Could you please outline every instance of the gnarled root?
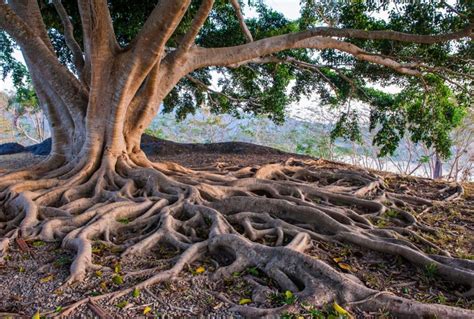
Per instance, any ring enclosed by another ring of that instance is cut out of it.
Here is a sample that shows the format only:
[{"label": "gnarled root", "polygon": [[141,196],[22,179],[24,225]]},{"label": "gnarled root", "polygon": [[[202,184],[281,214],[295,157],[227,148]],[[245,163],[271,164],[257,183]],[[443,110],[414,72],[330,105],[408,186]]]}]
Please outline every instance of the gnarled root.
[{"label": "gnarled root", "polygon": [[[292,291],[301,300],[319,306],[334,302],[368,311],[388,310],[394,315],[404,317],[436,316],[443,318],[468,318],[474,316],[471,310],[418,302],[368,288],[357,277],[337,270],[327,263],[306,254],[315,241],[337,244],[354,244],[365,249],[402,257],[419,267],[435,267],[440,276],[470,288],[474,287],[474,265],[471,261],[455,258],[438,246],[418,234],[418,229],[436,234],[435,230],[419,221],[413,212],[443,203],[407,194],[400,194],[388,189],[382,177],[363,170],[327,169],[312,161],[303,162],[294,160],[255,168],[234,169],[192,170],[170,163],[155,164],[143,159],[136,160],[123,156],[101,162],[77,161],[78,167],[57,167],[41,176],[18,172],[2,176],[0,183],[0,258],[5,255],[11,241],[19,236],[48,241],[61,240],[64,247],[76,252],[67,284],[82,280],[88,271],[103,268],[93,263],[92,241],[97,240],[122,248],[122,259],[140,256],[157,245],[166,244],[182,252],[180,256],[167,261],[173,265],[167,270],[156,273],[155,269],[139,271],[128,275],[145,279],[126,289],[79,301],[65,308],[64,316],[90,300],[117,298],[132,291],[175,278],[187,264],[207,255],[225,255],[231,262],[220,266],[212,275],[216,278],[226,277],[250,267],[257,267],[276,283],[279,289]],[[272,316],[292,307],[262,308],[235,305],[235,310],[252,317]],[[254,289],[253,302],[263,304],[270,288],[247,276]],[[448,200],[456,199],[463,189],[455,184],[451,189],[442,189]],[[426,248],[437,251],[436,255],[425,253]],[[383,226],[375,226],[376,221],[384,221]]]}]

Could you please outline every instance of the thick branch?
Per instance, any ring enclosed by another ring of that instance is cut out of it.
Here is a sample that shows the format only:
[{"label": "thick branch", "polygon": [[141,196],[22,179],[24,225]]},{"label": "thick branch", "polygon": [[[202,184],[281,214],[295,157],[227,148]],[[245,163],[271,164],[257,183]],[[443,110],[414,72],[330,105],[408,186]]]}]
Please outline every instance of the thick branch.
[{"label": "thick branch", "polygon": [[44,42],[48,49],[54,52],[54,49],[52,45],[45,26],[42,18],[41,13],[36,0],[13,0],[9,2],[14,12],[24,20],[35,34]]},{"label": "thick branch", "polygon": [[246,24],[242,13],[240,5],[238,1],[239,0],[230,0],[231,3],[234,9],[239,22],[241,28],[248,42],[253,42],[253,38],[251,33]]},{"label": "thick branch", "polygon": [[76,69],[80,78],[82,78],[82,73],[84,65],[83,53],[79,45],[74,37],[73,30],[74,32],[73,26],[65,9],[62,4],[61,0],[53,0],[53,3],[59,15],[63,25],[66,44],[73,54],[73,58]]},{"label": "thick branch", "polygon": [[214,4],[214,0],[203,0],[199,9],[197,13],[192,22],[191,26],[185,35],[179,46],[178,50],[186,52],[194,43],[195,39],[206,20]]},{"label": "thick branch", "polygon": [[242,45],[222,48],[196,49],[196,56],[195,63],[200,67],[212,65],[221,65],[226,66],[253,59],[273,53],[288,49],[303,48],[307,48],[324,49],[329,48],[340,49],[343,51],[357,51],[351,53],[364,54],[368,61],[374,59],[368,58],[368,54],[355,46],[344,42],[325,38],[328,37],[343,37],[376,40],[391,40],[396,41],[429,44],[458,39],[465,37],[472,36],[473,24],[470,24],[463,30],[451,33],[436,35],[417,35],[391,31],[368,31],[352,29],[341,29],[326,27],[317,28],[302,32],[276,36],[256,41]]},{"label": "thick branch", "polygon": [[[322,49],[334,49],[345,52],[352,55],[358,59],[386,66],[395,70],[400,73],[408,75],[419,76],[420,72],[405,66],[391,59],[386,58],[368,53],[356,46],[350,43],[337,40],[331,38],[315,37],[299,40],[297,34],[278,36],[257,41],[244,45],[233,47],[232,52],[227,48],[218,48],[210,49],[196,48],[196,54],[197,68],[213,65],[234,67],[240,63],[257,59],[261,56],[269,55],[269,54],[289,49],[303,48]],[[205,60],[204,56],[210,57]]]},{"label": "thick branch", "polygon": [[134,57],[147,65],[148,73],[163,53],[165,48],[166,43],[171,36],[181,20],[190,4],[190,0],[177,1],[171,0],[163,0],[158,3],[152,12],[134,41],[133,49]]},{"label": "thick branch", "polygon": [[119,50],[119,46],[116,39],[110,14],[106,0],[79,0],[78,3],[81,19],[83,31],[83,35],[84,49],[86,57],[86,68],[91,63],[93,64],[95,59],[99,60],[107,54],[111,54]]},{"label": "thick branch", "polygon": [[70,109],[72,116],[76,118],[82,118],[85,113],[87,102],[87,93],[85,89],[69,70],[57,60],[55,55],[44,42],[8,5],[0,4],[0,27],[6,31],[20,46],[23,53],[31,63],[28,66],[31,72],[38,72],[44,81],[48,82],[52,90],[56,92],[61,92],[61,97],[64,102]]}]

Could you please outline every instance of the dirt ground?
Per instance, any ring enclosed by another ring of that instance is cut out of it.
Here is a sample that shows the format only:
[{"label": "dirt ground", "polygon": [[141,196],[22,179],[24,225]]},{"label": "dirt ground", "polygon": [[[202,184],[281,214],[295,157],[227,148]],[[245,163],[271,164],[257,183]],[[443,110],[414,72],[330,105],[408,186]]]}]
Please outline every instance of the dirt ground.
[{"label": "dirt ground", "polygon": [[[68,275],[68,268],[71,262],[71,254],[61,248],[59,243],[47,243],[39,241],[31,241],[21,249],[16,242],[5,264],[0,265],[0,317],[30,318],[37,312],[43,317],[52,317],[64,307],[82,298],[105,293],[132,285],[136,279],[128,275],[136,270],[149,268],[156,272],[169,266],[165,260],[180,253],[163,246],[157,247],[145,258],[120,263],[115,248],[98,243],[94,247],[94,263],[110,267],[111,271],[90,273],[85,281],[72,287],[60,287]],[[183,318],[204,316],[214,318],[239,317],[230,311],[233,304],[250,297],[250,289],[243,278],[247,275],[262,277],[258,269],[250,269],[221,281],[210,281],[207,275],[213,272],[216,267],[216,261],[210,258],[193,264],[173,282],[158,285],[105,304],[90,304],[81,306],[74,314],[73,318],[149,318],[156,317]],[[356,246],[336,245],[315,241],[309,254],[356,276],[369,287],[425,302],[446,304],[465,308],[474,309],[474,300],[461,297],[466,288],[443,280],[432,269],[418,269],[401,258],[365,251]],[[273,162],[285,161],[292,157],[307,158],[256,145],[244,143],[192,144],[181,144],[145,137],[144,150],[154,161],[173,161],[188,167],[225,166],[257,166]],[[428,225],[437,227],[440,231],[428,238],[455,256],[474,259],[474,184],[466,184],[464,198],[445,206],[441,201],[430,209],[417,212],[417,218]],[[387,186],[398,192],[439,200],[437,191],[445,187],[445,183],[384,173]],[[21,153],[0,157],[0,170],[15,169],[39,161],[44,157]],[[327,318],[334,312],[331,308],[316,309],[310,305],[301,304],[297,313],[282,314],[283,318]],[[389,318],[389,313],[361,313],[356,308],[351,312],[355,318]],[[283,296],[278,294],[268,299],[268,306],[278,306],[287,301]],[[320,160],[321,168],[332,169],[347,165]]]}]

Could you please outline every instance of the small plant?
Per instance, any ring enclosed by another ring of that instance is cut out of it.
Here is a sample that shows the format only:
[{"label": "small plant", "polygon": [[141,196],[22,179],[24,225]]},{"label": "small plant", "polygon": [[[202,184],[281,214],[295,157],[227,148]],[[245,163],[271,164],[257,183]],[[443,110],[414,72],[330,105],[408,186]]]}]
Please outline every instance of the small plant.
[{"label": "small plant", "polygon": [[60,256],[54,261],[53,265],[56,267],[61,267],[67,265],[71,263],[71,261],[70,257],[66,256]]},{"label": "small plant", "polygon": [[437,296],[437,302],[441,304],[446,304],[447,300],[446,296],[443,296],[445,295],[441,292],[439,292]]},{"label": "small plant", "polygon": [[119,275],[114,275],[116,276],[113,276],[112,280],[114,284],[119,285],[123,284],[124,280],[123,282],[123,277]]},{"label": "small plant", "polygon": [[260,272],[257,267],[251,267],[247,268],[246,272],[249,274],[254,275],[252,276],[258,277],[260,276]]},{"label": "small plant", "polygon": [[46,243],[44,241],[38,240],[36,242],[35,240],[32,244],[33,247],[41,247],[45,245]]},{"label": "small plant", "polygon": [[399,213],[396,211],[392,209],[390,209],[386,211],[385,214],[387,216],[392,218],[396,218],[399,217]]},{"label": "small plant", "polygon": [[428,279],[432,279],[436,276],[437,272],[437,265],[433,263],[429,263],[431,264],[426,265],[424,270],[424,274]]},{"label": "small plant", "polygon": [[116,303],[116,307],[120,309],[124,309],[128,304],[128,300],[127,302],[126,300],[121,302],[117,304]]},{"label": "small plant", "polygon": [[123,224],[126,225],[130,223],[128,222],[130,222],[128,218],[120,218],[116,220],[118,221],[118,222]]},{"label": "small plant", "polygon": [[274,303],[280,305],[290,305],[294,304],[297,300],[297,297],[290,291],[288,290],[283,293],[274,293],[269,296],[270,300]]}]

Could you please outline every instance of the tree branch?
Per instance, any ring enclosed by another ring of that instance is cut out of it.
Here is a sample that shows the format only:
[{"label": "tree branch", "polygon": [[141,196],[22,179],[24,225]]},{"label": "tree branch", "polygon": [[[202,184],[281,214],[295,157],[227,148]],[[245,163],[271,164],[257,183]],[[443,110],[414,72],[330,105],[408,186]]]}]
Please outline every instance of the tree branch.
[{"label": "tree branch", "polygon": [[61,0],[53,0],[54,5],[63,25],[66,44],[73,54],[73,59],[75,67],[78,73],[79,78],[82,80],[82,73],[84,65],[83,53],[73,34],[74,28],[64,7],[62,4]]},{"label": "tree branch", "polygon": [[116,39],[110,14],[106,0],[78,0],[78,5],[83,31],[84,52],[86,57],[86,66],[88,63],[94,63],[94,58],[102,58],[107,54],[113,54],[119,50],[119,46]]},{"label": "tree branch", "polygon": [[259,57],[288,49],[304,48],[319,49],[335,49],[352,55],[358,59],[386,66],[395,70],[400,73],[415,76],[419,76],[421,73],[391,59],[386,58],[368,53],[353,44],[329,38],[319,37],[301,38],[303,34],[289,34],[287,35],[277,36],[234,47],[206,49],[200,48],[195,48],[195,57],[191,63],[195,63],[194,65],[195,69],[213,65],[216,66],[233,66],[244,61],[251,61]]},{"label": "tree branch", "polygon": [[43,40],[6,4],[0,4],[0,28],[4,29],[21,47],[30,71],[40,73],[43,81],[48,82],[51,89],[57,92],[61,92],[61,97],[64,102],[70,109],[74,113],[79,117],[85,114],[87,103],[87,91],[69,70],[59,62],[54,52],[50,50]]},{"label": "tree branch", "polygon": [[158,59],[160,59],[164,51],[166,43],[173,33],[181,20],[190,4],[191,0],[183,0],[179,1],[171,0],[162,0],[157,4],[132,44],[134,54],[134,58],[136,58],[147,65],[148,72],[155,65]]},{"label": "tree branch", "polygon": [[191,82],[205,90],[211,93],[215,94],[220,95],[227,98],[232,101],[241,103],[246,101],[248,100],[245,100],[233,97],[224,93],[220,91],[215,90],[210,87],[198,79],[195,78],[189,75],[184,76]]},{"label": "tree branch", "polygon": [[[194,43],[195,39],[199,32],[201,28],[204,24],[212,8],[215,1],[213,0],[202,0],[201,6],[200,6],[198,11],[192,22],[191,26],[185,35],[179,46],[178,51],[186,52]],[[178,57],[180,54],[178,52]]]},{"label": "tree branch", "polygon": [[25,21],[26,21],[31,30],[40,38],[51,52],[54,52],[54,49],[52,45],[45,26],[42,18],[41,13],[36,0],[10,0],[9,3],[14,12],[19,16]]},{"label": "tree branch", "polygon": [[241,28],[244,34],[247,39],[247,42],[253,42],[253,37],[245,22],[241,9],[240,5],[238,1],[239,0],[230,0],[231,3],[233,7],[239,22]]},{"label": "tree branch", "polygon": [[465,37],[472,37],[472,33],[474,24],[470,24],[462,30],[450,33],[435,35],[417,35],[391,31],[368,31],[353,29],[340,29],[329,27],[321,27],[306,31],[276,36],[237,46],[220,48],[194,48],[195,57],[190,61],[191,69],[195,69],[207,66],[228,66],[247,61],[277,52],[289,49],[305,48],[322,49],[335,49],[346,52],[353,55],[359,59],[379,64],[390,67],[404,74],[419,75],[419,72],[410,69],[391,59],[386,58],[368,53],[359,48],[353,44],[330,38],[328,37],[343,37],[376,40],[387,40],[427,44],[430,44],[458,39]]}]

